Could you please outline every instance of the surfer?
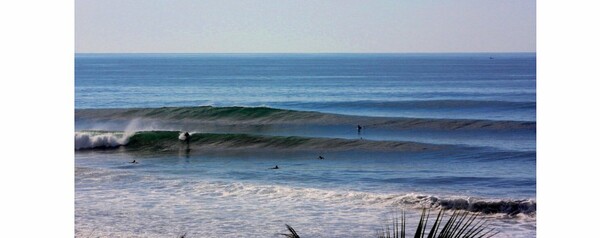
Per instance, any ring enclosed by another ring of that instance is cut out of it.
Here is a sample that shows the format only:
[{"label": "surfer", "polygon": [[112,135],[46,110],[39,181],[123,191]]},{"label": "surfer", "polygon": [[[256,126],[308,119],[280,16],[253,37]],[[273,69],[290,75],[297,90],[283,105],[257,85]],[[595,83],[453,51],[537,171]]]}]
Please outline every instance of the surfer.
[{"label": "surfer", "polygon": [[362,127],[359,125],[357,125],[358,136],[359,135],[361,134]]},{"label": "surfer", "polygon": [[280,168],[276,165],[275,167],[269,168],[272,169],[278,169]]},{"label": "surfer", "polygon": [[135,164],[139,163],[135,160],[134,160],[131,162],[129,163]]},{"label": "surfer", "polygon": [[[183,141],[185,141],[186,145],[186,153],[189,153],[190,149],[189,147],[190,139],[191,136],[190,135],[188,132],[185,132],[183,135]],[[182,139],[180,134],[179,140],[180,139],[181,140]]]},{"label": "surfer", "polygon": [[184,136],[184,140],[189,146],[190,134],[187,132],[185,132]]},{"label": "surfer", "polygon": [[323,160],[324,158],[324,157],[320,155],[318,158],[319,159]]}]

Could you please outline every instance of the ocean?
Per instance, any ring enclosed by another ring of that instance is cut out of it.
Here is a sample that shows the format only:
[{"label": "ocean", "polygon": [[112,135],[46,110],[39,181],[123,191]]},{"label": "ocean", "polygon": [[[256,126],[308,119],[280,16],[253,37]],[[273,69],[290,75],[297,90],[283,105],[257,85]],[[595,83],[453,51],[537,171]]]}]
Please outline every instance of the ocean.
[{"label": "ocean", "polygon": [[[288,223],[303,237],[372,237],[402,210],[407,214],[409,231],[414,231],[422,208],[430,208],[433,215],[441,209],[478,213],[500,237],[536,237],[536,58],[535,53],[466,53],[462,54],[75,54],[75,234],[79,237],[174,237],[185,234],[189,237],[280,237]],[[183,131],[191,134],[188,142],[182,141]]]}]

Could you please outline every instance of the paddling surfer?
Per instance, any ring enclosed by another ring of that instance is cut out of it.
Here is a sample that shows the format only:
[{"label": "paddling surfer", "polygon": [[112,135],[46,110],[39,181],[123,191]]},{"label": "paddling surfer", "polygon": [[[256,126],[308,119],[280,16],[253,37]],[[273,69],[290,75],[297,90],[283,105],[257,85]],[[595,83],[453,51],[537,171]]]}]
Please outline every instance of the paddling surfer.
[{"label": "paddling surfer", "polygon": [[275,167],[269,168],[272,169],[278,169],[280,168],[276,165]]}]

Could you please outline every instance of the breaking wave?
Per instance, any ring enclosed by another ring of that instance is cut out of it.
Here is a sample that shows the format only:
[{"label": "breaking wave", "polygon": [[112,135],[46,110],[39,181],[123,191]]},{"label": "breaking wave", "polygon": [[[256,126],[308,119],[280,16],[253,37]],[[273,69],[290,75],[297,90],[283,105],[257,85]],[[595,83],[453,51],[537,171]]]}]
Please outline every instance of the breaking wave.
[{"label": "breaking wave", "polygon": [[78,150],[84,149],[103,148],[112,148],[121,146],[127,144],[130,135],[125,133],[119,132],[75,132],[75,149]]},{"label": "breaking wave", "polygon": [[[347,205],[351,207],[361,206],[411,208],[415,209],[428,208],[454,210],[461,210],[486,214],[500,214],[512,216],[520,214],[535,217],[537,202],[533,199],[494,199],[463,196],[449,196],[415,193],[386,193],[331,189],[298,187],[294,186],[258,184],[241,182],[217,181],[185,181],[169,180],[169,187],[174,189],[173,194],[177,191],[193,191],[194,195],[211,197],[217,199],[222,199],[232,197],[243,197],[265,199],[287,203],[294,203],[300,201],[308,203],[330,203],[342,206]],[[140,177],[131,172],[102,170],[79,167],[74,170],[79,180],[105,180],[113,183],[122,179],[142,181],[151,183],[157,181],[164,185],[165,181],[159,177],[147,176]]]},{"label": "breaking wave", "polygon": [[[411,142],[379,141],[357,140],[330,138],[319,138],[288,136],[266,136],[243,134],[228,134],[196,133],[192,132],[190,135],[190,147],[197,149],[266,149],[289,150],[302,150],[325,149],[330,151],[341,150],[368,150],[391,151],[419,151],[431,149],[438,149],[445,146]],[[128,149],[134,150],[163,151],[177,151],[181,148],[182,142],[182,132],[174,131],[142,131],[133,133],[117,132],[99,132],[75,132],[75,138],[76,150],[97,148],[102,149],[123,146]]]},{"label": "breaking wave", "polygon": [[502,214],[511,215],[523,214],[533,216],[536,214],[536,201],[529,199],[516,200],[508,199],[486,199],[482,198],[454,196],[448,197],[410,193],[406,194],[386,194],[365,192],[328,190],[311,188],[301,188],[272,185],[255,185],[240,183],[226,183],[217,182],[213,183],[203,183],[197,184],[195,190],[198,192],[205,192],[209,191],[214,194],[221,196],[265,196],[273,199],[314,200],[325,200],[337,204],[351,203],[355,205],[368,205],[397,207],[418,208],[429,208],[459,210],[489,214]]}]

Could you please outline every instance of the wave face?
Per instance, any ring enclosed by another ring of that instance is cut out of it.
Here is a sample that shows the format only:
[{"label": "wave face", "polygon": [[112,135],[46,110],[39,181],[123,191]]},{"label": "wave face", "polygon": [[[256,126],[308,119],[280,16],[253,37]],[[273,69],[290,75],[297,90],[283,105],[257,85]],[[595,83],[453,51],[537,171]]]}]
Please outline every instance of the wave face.
[{"label": "wave face", "polygon": [[465,198],[455,199],[439,199],[435,198],[436,202],[434,204],[438,207],[446,209],[463,210],[474,212],[480,212],[486,214],[496,214],[501,213],[509,215],[515,215],[519,214],[534,215],[536,214],[536,202],[532,200],[491,200],[491,201],[471,199],[471,198],[463,199]]},{"label": "wave face", "polygon": [[76,110],[76,117],[113,118],[146,118],[169,119],[175,120],[192,119],[230,120],[239,121],[264,120],[297,120],[316,119],[324,116],[324,114],[313,112],[306,112],[278,109],[263,107],[223,107],[201,106],[199,107],[174,107],[127,109],[84,109]]},{"label": "wave face", "polygon": [[[265,149],[288,150],[322,150],[326,149],[330,151],[346,150],[413,151],[432,150],[445,147],[443,146],[409,142],[376,141],[320,138],[313,138],[290,136],[286,137],[282,136],[263,136],[243,134],[223,134],[201,133],[191,133],[190,137],[189,148],[202,149]],[[181,132],[173,131],[145,131],[132,134],[115,133],[107,132],[75,132],[75,150],[96,148],[101,149],[123,146],[128,149],[134,150],[163,151],[179,151],[184,143],[181,137]]]},{"label": "wave face", "polygon": [[315,110],[320,112],[389,117],[439,118],[456,119],[473,119],[506,120],[535,121],[536,101],[512,101],[490,100],[447,100],[403,100],[399,101],[391,100],[353,100],[320,102],[304,101],[290,102],[268,103],[268,105],[279,108],[303,110]]},{"label": "wave face", "polygon": [[408,110],[415,109],[426,110],[435,109],[440,110],[456,109],[465,110],[483,108],[503,108],[532,109],[536,109],[536,102],[508,101],[493,101],[471,100],[425,100],[403,101],[370,101],[366,100],[364,101],[340,102],[330,102],[331,107],[356,107],[360,108],[371,107],[382,107],[397,110]]},{"label": "wave face", "polygon": [[199,107],[174,107],[152,108],[122,109],[80,109],[75,112],[76,120],[130,120],[143,118],[148,119],[156,119],[164,121],[201,121],[205,123],[228,124],[249,124],[272,125],[280,124],[325,125],[351,125],[360,124],[366,127],[373,128],[408,129],[417,129],[422,128],[440,130],[456,130],[475,129],[498,130],[536,130],[536,122],[526,121],[501,121],[487,120],[453,119],[409,118],[399,118],[354,116],[304,111],[287,110],[264,107],[223,107],[201,106]]}]

